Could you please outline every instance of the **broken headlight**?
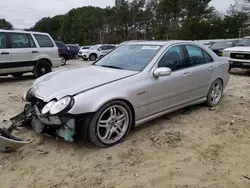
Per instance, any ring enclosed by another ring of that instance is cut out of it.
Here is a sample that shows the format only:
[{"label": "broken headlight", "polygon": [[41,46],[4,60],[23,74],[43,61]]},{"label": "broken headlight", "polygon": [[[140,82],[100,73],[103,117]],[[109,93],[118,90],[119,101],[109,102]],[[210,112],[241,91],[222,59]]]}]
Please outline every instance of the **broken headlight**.
[{"label": "broken headlight", "polygon": [[23,97],[23,100],[29,102],[31,102],[34,97],[32,89],[34,88],[29,88],[31,89],[27,90],[27,93],[26,91]]},{"label": "broken headlight", "polygon": [[41,112],[43,115],[47,114],[47,112],[48,114],[51,108],[56,102],[54,99],[53,101],[51,101],[44,106]]}]

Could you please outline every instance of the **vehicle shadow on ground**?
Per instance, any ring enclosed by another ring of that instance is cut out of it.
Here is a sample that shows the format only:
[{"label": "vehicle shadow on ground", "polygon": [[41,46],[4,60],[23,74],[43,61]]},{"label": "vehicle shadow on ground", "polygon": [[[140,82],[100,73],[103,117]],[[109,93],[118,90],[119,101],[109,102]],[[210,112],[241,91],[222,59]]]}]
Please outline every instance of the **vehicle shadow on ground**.
[{"label": "vehicle shadow on ground", "polygon": [[249,77],[250,75],[250,70],[235,69],[232,69],[230,73],[231,75],[240,76]]},{"label": "vehicle shadow on ground", "polygon": [[28,75],[24,75],[20,77],[6,76],[0,76],[0,84],[3,83],[8,83],[17,82],[21,82],[31,80],[35,80],[34,76],[32,75],[26,74]]}]

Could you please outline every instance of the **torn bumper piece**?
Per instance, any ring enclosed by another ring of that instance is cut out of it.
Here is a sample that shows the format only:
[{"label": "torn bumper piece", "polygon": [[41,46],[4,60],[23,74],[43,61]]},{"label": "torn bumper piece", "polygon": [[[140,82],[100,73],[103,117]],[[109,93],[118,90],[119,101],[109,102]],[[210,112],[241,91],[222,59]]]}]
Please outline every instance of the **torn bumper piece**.
[{"label": "torn bumper piece", "polygon": [[12,123],[21,125],[22,126],[26,126],[24,125],[30,124],[34,131],[40,134],[50,135],[53,136],[60,137],[65,139],[65,141],[72,142],[74,141],[75,129],[75,120],[73,116],[68,115],[60,116],[56,116],[42,115],[39,109],[36,105],[33,105],[29,104],[31,105],[26,105],[23,112],[16,116],[11,119]]}]

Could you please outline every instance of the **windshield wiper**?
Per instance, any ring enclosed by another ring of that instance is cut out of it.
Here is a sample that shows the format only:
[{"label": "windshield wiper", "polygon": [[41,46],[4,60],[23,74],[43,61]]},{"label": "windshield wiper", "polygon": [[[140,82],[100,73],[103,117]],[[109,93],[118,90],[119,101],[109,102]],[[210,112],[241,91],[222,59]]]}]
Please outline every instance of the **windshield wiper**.
[{"label": "windshield wiper", "polygon": [[239,46],[246,46],[242,44],[238,44],[240,45],[236,45]]},{"label": "windshield wiper", "polygon": [[123,68],[115,66],[109,65],[101,65],[101,67],[104,67],[118,69],[123,69]]}]

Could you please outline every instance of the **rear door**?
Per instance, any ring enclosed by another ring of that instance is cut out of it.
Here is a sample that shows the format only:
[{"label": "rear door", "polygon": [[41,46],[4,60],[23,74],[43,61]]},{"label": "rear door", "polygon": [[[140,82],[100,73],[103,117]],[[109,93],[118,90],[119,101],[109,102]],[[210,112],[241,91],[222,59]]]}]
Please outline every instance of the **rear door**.
[{"label": "rear door", "polygon": [[10,48],[8,48],[7,38],[7,34],[4,32],[0,32],[0,74],[8,73],[10,72],[10,68],[9,68],[11,64],[11,57]]},{"label": "rear door", "polygon": [[12,70],[13,72],[20,71],[32,71],[37,61],[36,57],[39,55],[39,52],[37,48],[31,35],[27,33],[8,33],[11,49],[11,54]]},{"label": "rear door", "polygon": [[216,67],[216,65],[214,61],[210,55],[203,49],[198,46],[191,44],[187,44],[184,49],[185,49],[186,54],[188,57],[188,65],[187,72],[191,73],[190,74],[189,77],[189,83],[187,83],[190,87],[190,94],[189,96],[190,100],[194,100],[200,98],[205,97],[207,94],[210,86],[214,80],[213,79],[215,73]]}]

